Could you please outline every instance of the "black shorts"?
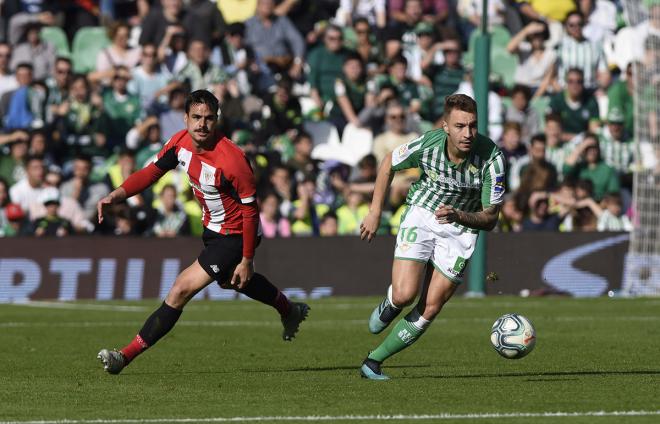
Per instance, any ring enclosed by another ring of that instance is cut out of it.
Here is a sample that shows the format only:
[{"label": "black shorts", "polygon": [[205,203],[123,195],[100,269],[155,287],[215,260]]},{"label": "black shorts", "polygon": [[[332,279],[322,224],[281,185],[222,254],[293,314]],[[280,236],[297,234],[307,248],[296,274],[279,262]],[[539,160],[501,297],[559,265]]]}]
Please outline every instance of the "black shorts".
[{"label": "black shorts", "polygon": [[[205,247],[198,257],[198,261],[207,274],[220,284],[225,283],[229,281],[236,266],[241,262],[243,255],[243,239],[241,234],[226,235],[222,235],[210,230],[204,228],[202,238]],[[258,246],[260,239],[257,239]]]}]

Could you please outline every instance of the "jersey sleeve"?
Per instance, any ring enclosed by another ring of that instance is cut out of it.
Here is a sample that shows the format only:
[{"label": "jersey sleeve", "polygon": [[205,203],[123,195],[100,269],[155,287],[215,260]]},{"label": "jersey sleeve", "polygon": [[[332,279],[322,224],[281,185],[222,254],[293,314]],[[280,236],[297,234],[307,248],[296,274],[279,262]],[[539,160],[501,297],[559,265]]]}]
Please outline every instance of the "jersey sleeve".
[{"label": "jersey sleeve", "polygon": [[425,136],[423,135],[415,139],[396,148],[392,153],[392,164],[391,169],[394,171],[398,171],[411,168],[419,168],[419,161],[421,157],[422,149]]},{"label": "jersey sleeve", "polygon": [[483,182],[481,196],[481,203],[484,208],[502,203],[505,191],[506,169],[504,156],[501,151],[498,151],[486,164],[483,171]]},{"label": "jersey sleeve", "polygon": [[228,179],[236,191],[242,204],[248,204],[254,202],[256,199],[256,181],[252,170],[247,158],[238,152],[232,160],[232,166],[226,170],[227,176]]},{"label": "jersey sleeve", "polygon": [[178,160],[176,150],[177,142],[179,138],[178,134],[171,137],[162,148],[157,155],[156,159],[154,162],[156,166],[160,169],[164,171],[168,171],[174,169],[178,164]]}]

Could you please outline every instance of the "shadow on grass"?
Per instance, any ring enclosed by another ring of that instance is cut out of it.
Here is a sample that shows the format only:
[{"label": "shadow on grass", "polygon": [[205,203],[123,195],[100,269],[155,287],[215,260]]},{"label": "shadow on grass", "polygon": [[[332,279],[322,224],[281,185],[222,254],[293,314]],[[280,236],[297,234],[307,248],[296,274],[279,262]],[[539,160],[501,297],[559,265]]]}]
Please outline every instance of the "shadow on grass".
[{"label": "shadow on grass", "polygon": [[[456,375],[448,374],[435,375],[415,376],[400,376],[396,378],[419,379],[433,378],[450,379],[488,378],[494,378],[511,377],[515,378],[522,377],[538,377],[589,376],[631,375],[660,375],[660,370],[628,370],[624,371],[618,370],[604,370],[600,371],[590,370],[581,371],[576,371],[537,372],[518,372],[482,374],[460,374]],[[567,381],[572,379],[561,379],[557,378],[551,380],[562,381]],[[544,381],[539,379],[529,380],[530,381]],[[387,367],[391,369],[396,367]]]},{"label": "shadow on grass", "polygon": [[[276,373],[299,372],[313,372],[336,371],[342,371],[346,370],[355,371],[359,369],[360,363],[356,364],[322,367],[304,367],[281,369],[268,368],[262,369],[246,369],[224,370],[201,370],[197,371],[193,370],[183,370],[179,371],[173,370],[153,372],[149,371],[141,371],[131,372],[132,375],[178,375],[185,375],[196,374],[200,375],[209,374],[225,374],[248,373]],[[427,364],[419,364],[417,365],[399,365],[387,366],[390,369],[427,368],[431,366]]]}]

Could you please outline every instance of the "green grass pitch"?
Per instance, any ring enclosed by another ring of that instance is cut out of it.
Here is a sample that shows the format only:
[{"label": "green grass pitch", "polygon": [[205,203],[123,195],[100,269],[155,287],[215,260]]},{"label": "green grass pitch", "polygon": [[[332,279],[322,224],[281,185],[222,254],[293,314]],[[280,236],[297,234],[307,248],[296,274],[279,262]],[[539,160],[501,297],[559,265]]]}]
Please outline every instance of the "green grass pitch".
[{"label": "green grass pitch", "polygon": [[[483,299],[453,298],[421,340],[384,364],[384,371],[394,379],[385,383],[361,379],[357,370],[364,356],[386,336],[369,334],[366,320],[379,298],[341,298],[310,301],[312,309],[296,340],[290,343],[280,340],[281,326],[275,310],[252,301],[216,302],[191,302],[174,330],[117,376],[106,375],[95,355],[100,348],[123,347],[134,335],[159,301],[127,302],[81,302],[66,304],[0,305],[0,424],[17,421],[125,423],[220,421],[231,417],[237,422],[294,422],[308,421],[367,423],[385,421],[385,416],[400,415],[388,422],[493,423],[660,423],[660,299],[615,299],[519,298],[494,296]],[[499,315],[513,311],[529,317],[538,332],[536,350],[522,360],[507,360],[496,354],[489,342],[490,326]],[[548,411],[572,414],[565,416],[540,416]],[[610,415],[614,410],[628,415]]]}]

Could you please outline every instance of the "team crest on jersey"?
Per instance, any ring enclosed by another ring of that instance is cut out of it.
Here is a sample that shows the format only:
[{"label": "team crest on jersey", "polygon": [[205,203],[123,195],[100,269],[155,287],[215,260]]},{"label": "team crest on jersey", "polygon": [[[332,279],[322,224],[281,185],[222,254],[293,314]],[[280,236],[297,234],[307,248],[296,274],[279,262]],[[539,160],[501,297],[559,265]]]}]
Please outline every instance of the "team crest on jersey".
[{"label": "team crest on jersey", "polygon": [[214,174],[212,171],[208,170],[203,170],[201,177],[202,183],[203,184],[209,185],[213,185],[214,183]]},{"label": "team crest on jersey", "polygon": [[434,170],[430,170],[426,172],[428,177],[431,181],[435,182],[438,180],[439,176]]},{"label": "team crest on jersey", "polygon": [[471,163],[468,169],[470,173],[474,174],[478,172],[478,168],[473,164]]},{"label": "team crest on jersey", "polygon": [[404,157],[408,150],[408,145],[406,144],[402,144],[404,145],[400,146],[398,152],[399,156]]},{"label": "team crest on jersey", "polygon": [[405,242],[398,245],[399,249],[404,252],[408,250],[410,247],[411,246],[407,243]]}]

